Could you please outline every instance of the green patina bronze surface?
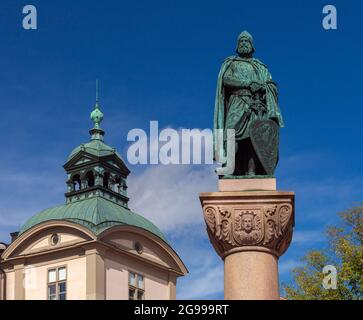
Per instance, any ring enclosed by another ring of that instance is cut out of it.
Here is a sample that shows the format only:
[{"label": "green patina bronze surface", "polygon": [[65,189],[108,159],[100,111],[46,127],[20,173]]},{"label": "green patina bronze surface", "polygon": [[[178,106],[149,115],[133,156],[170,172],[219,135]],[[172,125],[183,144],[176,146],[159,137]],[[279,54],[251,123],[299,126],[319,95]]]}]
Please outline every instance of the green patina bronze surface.
[{"label": "green patina bronze surface", "polygon": [[73,222],[82,225],[97,235],[110,228],[117,225],[128,225],[144,229],[154,234],[167,242],[166,239],[162,233],[153,223],[141,216],[119,205],[100,196],[82,200],[52,208],[47,209],[31,217],[22,227],[20,231],[20,234],[41,223],[48,221],[63,220]]},{"label": "green patina bronze surface", "polygon": [[279,127],[285,126],[278,105],[278,93],[277,88],[266,65],[253,57],[254,50],[252,36],[245,31],[239,35],[236,51],[238,55],[229,57],[225,60],[221,67],[218,78],[216,94],[214,121],[214,129],[223,129],[225,133],[227,129],[235,129],[236,148],[235,155],[227,155],[226,148],[226,133],[222,144],[214,143],[214,151],[215,159],[227,159],[227,157],[235,157],[235,167],[234,176],[273,175],[278,159]]}]

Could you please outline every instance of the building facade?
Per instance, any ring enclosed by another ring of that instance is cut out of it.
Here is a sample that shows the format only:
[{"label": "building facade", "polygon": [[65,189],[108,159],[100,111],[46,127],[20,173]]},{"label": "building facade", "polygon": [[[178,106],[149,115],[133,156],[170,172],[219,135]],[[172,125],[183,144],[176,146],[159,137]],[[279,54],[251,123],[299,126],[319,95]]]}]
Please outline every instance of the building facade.
[{"label": "building facade", "polygon": [[64,168],[67,174],[66,204],[42,211],[29,219],[21,228],[19,232],[12,234],[12,242],[8,245],[0,243],[0,300],[44,300],[123,299],[139,300],[144,299],[176,299],[176,290],[177,278],[184,275],[188,272],[185,266],[159,229],[152,223],[140,215],[133,212],[128,208],[127,177],[130,172],[118,152],[104,142],[104,132],[100,126],[103,116],[97,101],[91,116],[94,126],[90,131],[90,141],[75,148],[69,156]]}]

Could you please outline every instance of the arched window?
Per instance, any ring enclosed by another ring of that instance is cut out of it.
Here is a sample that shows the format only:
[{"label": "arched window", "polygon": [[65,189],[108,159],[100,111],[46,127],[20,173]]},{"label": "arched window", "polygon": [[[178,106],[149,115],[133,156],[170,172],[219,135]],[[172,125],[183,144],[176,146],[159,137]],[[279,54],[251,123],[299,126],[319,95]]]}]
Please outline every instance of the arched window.
[{"label": "arched window", "polygon": [[73,190],[76,191],[81,190],[81,181],[80,176],[81,175],[77,174],[73,176],[72,180],[73,186]]},{"label": "arched window", "polygon": [[122,185],[121,187],[121,184],[122,182],[120,177],[116,177],[115,181],[114,190],[115,192],[120,193]]},{"label": "arched window", "polygon": [[103,178],[103,187],[108,188],[109,186],[110,173],[109,172],[105,172]]},{"label": "arched window", "polygon": [[93,172],[92,171],[88,171],[86,174],[87,184],[88,187],[93,187],[95,185],[95,181]]}]

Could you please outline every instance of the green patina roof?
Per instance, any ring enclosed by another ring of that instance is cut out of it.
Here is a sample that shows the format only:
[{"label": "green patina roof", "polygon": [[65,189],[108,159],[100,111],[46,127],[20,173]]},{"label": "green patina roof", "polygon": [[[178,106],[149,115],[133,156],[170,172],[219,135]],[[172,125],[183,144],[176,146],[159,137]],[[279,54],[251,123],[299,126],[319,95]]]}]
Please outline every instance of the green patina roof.
[{"label": "green patina roof", "polygon": [[104,143],[103,141],[99,140],[92,140],[89,142],[81,145],[75,148],[71,153],[68,158],[68,160],[69,160],[79,152],[84,151],[90,154],[94,155],[98,157],[101,157],[110,155],[115,154],[121,159],[122,159],[121,155],[113,148]]},{"label": "green patina roof", "polygon": [[153,223],[141,216],[113,202],[99,196],[56,207],[47,209],[37,214],[28,220],[22,227],[20,231],[20,234],[41,223],[53,220],[64,220],[73,222],[84,226],[97,235],[109,228],[118,225],[128,225],[138,227],[146,230],[156,235],[166,242],[168,242],[162,233]]}]

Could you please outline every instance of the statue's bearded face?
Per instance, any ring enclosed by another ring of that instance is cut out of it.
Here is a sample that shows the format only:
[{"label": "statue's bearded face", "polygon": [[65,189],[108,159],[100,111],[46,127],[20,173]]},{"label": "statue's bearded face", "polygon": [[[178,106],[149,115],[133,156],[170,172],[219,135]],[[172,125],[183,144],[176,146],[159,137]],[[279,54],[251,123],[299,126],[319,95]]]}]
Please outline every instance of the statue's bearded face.
[{"label": "statue's bearded face", "polygon": [[248,233],[252,231],[253,227],[253,218],[250,216],[245,216],[244,218],[243,216],[242,225],[242,229]]},{"label": "statue's bearded face", "polygon": [[239,55],[243,57],[250,56],[251,56],[253,52],[253,48],[252,44],[250,40],[246,38],[241,38],[238,43],[238,46],[237,51]]}]

